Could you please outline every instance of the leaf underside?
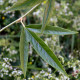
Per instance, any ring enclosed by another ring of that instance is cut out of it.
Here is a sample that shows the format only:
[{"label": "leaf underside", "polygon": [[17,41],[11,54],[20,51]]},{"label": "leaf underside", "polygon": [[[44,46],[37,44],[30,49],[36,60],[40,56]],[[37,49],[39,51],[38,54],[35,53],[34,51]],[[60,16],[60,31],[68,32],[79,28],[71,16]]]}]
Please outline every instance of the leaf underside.
[{"label": "leaf underside", "polygon": [[[46,25],[46,27],[44,31],[43,30],[43,34],[47,34],[51,35],[55,34],[53,35],[70,35],[78,33],[79,32],[73,31],[59,27],[56,26]],[[26,28],[27,28],[31,31],[35,32],[36,33],[41,33],[41,29],[42,25],[38,24],[29,24],[31,25],[27,25]]]},{"label": "leaf underside", "polygon": [[26,29],[26,34],[28,39],[32,45],[33,47],[36,51],[41,57],[44,61],[45,61],[50,65],[60,71],[66,75],[67,75],[61,64],[58,59],[55,55],[43,41],[33,32],[28,29]]}]

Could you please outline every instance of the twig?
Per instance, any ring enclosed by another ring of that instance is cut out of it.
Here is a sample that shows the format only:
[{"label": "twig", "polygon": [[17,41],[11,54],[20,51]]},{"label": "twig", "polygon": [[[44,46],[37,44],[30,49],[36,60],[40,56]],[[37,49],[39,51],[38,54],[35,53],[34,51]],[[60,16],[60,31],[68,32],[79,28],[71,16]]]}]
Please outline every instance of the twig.
[{"label": "twig", "polygon": [[1,32],[10,26],[17,22],[22,18],[23,18],[27,15],[39,5],[38,3],[36,6],[35,6],[31,9],[25,14],[23,16],[9,24],[0,30],[0,32]]},{"label": "twig", "polygon": [[23,22],[22,21],[22,17],[21,19],[21,23],[24,28],[25,28],[25,26]]}]

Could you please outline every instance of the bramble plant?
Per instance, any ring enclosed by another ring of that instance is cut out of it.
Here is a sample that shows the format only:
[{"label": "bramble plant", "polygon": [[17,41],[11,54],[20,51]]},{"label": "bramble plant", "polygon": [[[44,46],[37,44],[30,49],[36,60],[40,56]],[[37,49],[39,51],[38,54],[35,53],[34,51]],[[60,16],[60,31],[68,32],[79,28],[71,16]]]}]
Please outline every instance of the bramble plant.
[{"label": "bramble plant", "polygon": [[[28,60],[29,44],[29,43],[33,45],[32,46],[35,50],[40,56],[40,57],[50,65],[67,76],[68,76],[60,62],[56,56],[53,52],[44,42],[41,38],[40,39],[36,33],[40,34],[53,35],[70,35],[75,34],[78,32],[69,30],[62,28],[61,28],[57,26],[53,26],[49,25],[49,21],[48,20],[52,17],[54,4],[54,0],[18,0],[12,7],[5,11],[3,12],[12,11],[18,10],[22,10],[26,9],[28,11],[25,14],[18,19],[14,21],[0,30],[1,33],[4,29],[5,29],[14,24],[14,23],[21,22],[22,26],[23,26],[21,31],[20,42],[20,56],[21,68],[23,72],[25,79],[26,77],[27,66]],[[42,4],[40,3],[43,3],[45,1],[46,6],[45,6],[43,18],[42,24],[36,24],[24,25],[23,20],[23,18],[36,8]]]}]

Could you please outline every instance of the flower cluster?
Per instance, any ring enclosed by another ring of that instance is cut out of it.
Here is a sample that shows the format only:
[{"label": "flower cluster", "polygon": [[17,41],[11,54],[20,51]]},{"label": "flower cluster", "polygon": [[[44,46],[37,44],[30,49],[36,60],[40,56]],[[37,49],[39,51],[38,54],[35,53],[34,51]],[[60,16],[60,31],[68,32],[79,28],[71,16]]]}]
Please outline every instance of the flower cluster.
[{"label": "flower cluster", "polygon": [[52,52],[59,53],[61,51],[62,47],[61,45],[61,48],[58,42],[59,40],[59,36],[55,35],[51,36],[53,37],[45,38],[45,43],[54,51]]},{"label": "flower cluster", "polygon": [[0,76],[1,78],[5,78],[6,76],[10,77],[14,76],[15,77],[21,76],[23,74],[21,70],[11,65],[11,62],[14,60],[7,58],[3,58],[3,62],[1,64],[2,68],[0,70]]},{"label": "flower cluster", "polygon": [[6,51],[12,55],[14,55],[18,53],[16,50],[12,50],[9,48],[7,48]]}]

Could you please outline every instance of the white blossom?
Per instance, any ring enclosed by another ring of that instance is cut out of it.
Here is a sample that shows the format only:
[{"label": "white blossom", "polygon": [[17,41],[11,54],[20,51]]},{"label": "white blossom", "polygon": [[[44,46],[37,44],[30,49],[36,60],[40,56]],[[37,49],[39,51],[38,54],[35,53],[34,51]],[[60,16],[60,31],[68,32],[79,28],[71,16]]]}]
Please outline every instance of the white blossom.
[{"label": "white blossom", "polygon": [[46,72],[43,70],[39,72],[41,73],[41,74]]},{"label": "white blossom", "polygon": [[51,68],[48,68],[48,72],[52,73],[51,72]]}]

